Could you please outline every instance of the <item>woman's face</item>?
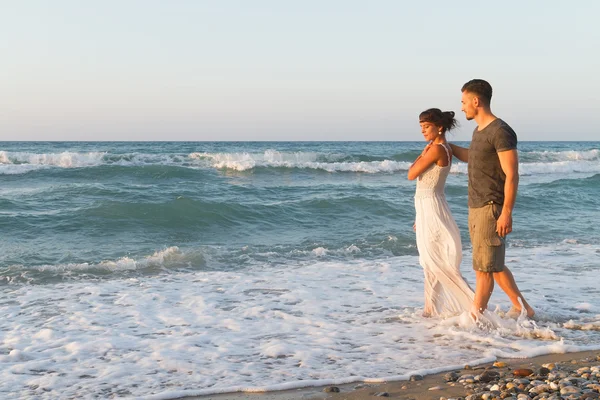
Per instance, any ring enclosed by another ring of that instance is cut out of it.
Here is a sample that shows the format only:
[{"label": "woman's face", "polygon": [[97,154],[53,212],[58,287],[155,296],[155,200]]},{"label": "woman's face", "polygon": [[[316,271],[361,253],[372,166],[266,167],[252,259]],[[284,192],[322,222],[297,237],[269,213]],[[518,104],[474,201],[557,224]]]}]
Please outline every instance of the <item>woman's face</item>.
[{"label": "woman's face", "polygon": [[420,123],[421,129],[421,131],[424,137],[425,141],[431,141],[435,139],[439,134],[441,128],[430,122],[422,122]]}]

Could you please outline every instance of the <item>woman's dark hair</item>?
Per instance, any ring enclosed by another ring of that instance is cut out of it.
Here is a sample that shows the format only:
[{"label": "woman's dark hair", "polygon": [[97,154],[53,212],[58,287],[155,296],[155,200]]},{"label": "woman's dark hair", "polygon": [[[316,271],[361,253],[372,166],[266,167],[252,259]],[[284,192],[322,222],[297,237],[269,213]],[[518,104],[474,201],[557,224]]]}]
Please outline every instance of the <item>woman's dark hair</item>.
[{"label": "woman's dark hair", "polygon": [[431,123],[441,128],[442,128],[442,134],[458,126],[458,121],[454,117],[455,113],[452,111],[446,111],[442,112],[439,108],[432,108],[422,112],[419,116],[419,123],[427,122]]}]

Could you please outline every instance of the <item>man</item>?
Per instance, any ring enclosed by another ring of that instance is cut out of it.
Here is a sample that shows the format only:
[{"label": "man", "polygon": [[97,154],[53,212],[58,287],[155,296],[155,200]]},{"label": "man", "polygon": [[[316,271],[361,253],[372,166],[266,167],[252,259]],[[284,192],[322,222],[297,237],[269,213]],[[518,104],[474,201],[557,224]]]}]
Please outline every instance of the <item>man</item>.
[{"label": "man", "polygon": [[462,88],[462,108],[467,120],[475,120],[478,126],[474,130],[471,143],[468,149],[450,143],[455,158],[468,163],[468,197],[469,213],[468,222],[473,251],[473,268],[476,272],[476,286],[473,311],[480,313],[486,310],[493,290],[495,281],[508,296],[513,305],[508,315],[515,316],[519,315],[524,307],[528,317],[532,318],[535,312],[525,300],[518,288],[511,272],[504,264],[505,256],[505,236],[512,232],[512,214],[515,203],[519,178],[518,169],[517,139],[516,134],[511,127],[492,113],[491,108],[492,87],[487,81],[475,79],[466,83]]}]

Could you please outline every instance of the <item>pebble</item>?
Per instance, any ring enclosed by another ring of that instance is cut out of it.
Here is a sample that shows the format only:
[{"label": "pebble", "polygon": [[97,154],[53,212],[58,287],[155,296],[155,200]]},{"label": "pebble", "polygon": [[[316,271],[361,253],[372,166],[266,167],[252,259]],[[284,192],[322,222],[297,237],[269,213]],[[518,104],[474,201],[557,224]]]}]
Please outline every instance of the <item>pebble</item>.
[{"label": "pebble", "polygon": [[600,398],[600,394],[596,392],[586,392],[588,393],[584,393],[581,397],[582,400],[585,399],[598,399]]},{"label": "pebble", "polygon": [[390,396],[388,392],[378,392],[380,393],[376,393],[375,396],[380,397],[388,397]]},{"label": "pebble", "polygon": [[545,384],[541,384],[539,385],[534,387],[529,390],[529,393],[533,393],[538,395],[544,392],[548,392],[552,389],[550,389],[550,385]]},{"label": "pebble", "polygon": [[415,374],[417,375],[411,375],[409,379],[409,381],[418,381],[423,380],[423,376],[421,375]]},{"label": "pebble", "polygon": [[556,368],[556,364],[554,363],[545,363],[547,364],[542,364],[542,367],[546,368],[552,371],[553,370]]},{"label": "pebble", "polygon": [[495,371],[485,371],[480,375],[478,381],[487,383],[497,379],[499,378],[499,373]]},{"label": "pebble", "polygon": [[541,367],[538,371],[538,375],[542,376],[546,376],[550,373],[550,369],[545,367]]},{"label": "pebble", "polygon": [[504,362],[496,361],[493,365],[494,367],[499,368],[503,368],[507,366],[508,365]]},{"label": "pebble", "polygon": [[529,369],[521,368],[523,369],[516,369],[513,371],[513,375],[516,376],[518,376],[525,377],[533,374],[533,370]]},{"label": "pebble", "polygon": [[459,376],[456,372],[449,372],[444,375],[444,378],[446,382],[454,382],[458,380]]},{"label": "pebble", "polygon": [[548,379],[550,380],[554,380],[558,379],[565,378],[567,377],[567,373],[563,371],[553,371],[548,375]]},{"label": "pebble", "polygon": [[594,383],[590,383],[586,385],[587,390],[588,389],[595,390],[595,391],[600,392],[600,384]]},{"label": "pebble", "polygon": [[[450,399],[443,397],[439,400],[583,400],[600,400],[600,363],[586,367],[582,366],[584,360],[580,362],[547,363],[540,367],[520,368],[513,370],[499,362],[485,368],[481,367],[475,369],[481,371],[479,375],[473,375],[473,369],[469,367],[471,374],[466,373],[460,376],[460,371],[447,372],[443,377],[444,384],[427,388],[431,391],[441,390],[450,386],[463,387],[463,396]],[[420,374],[409,377],[411,381],[424,379]],[[595,357],[585,362],[595,364]],[[507,370],[497,370],[492,368],[503,368]]]},{"label": "pebble", "polygon": [[574,386],[565,386],[560,390],[560,394],[563,396],[568,395],[566,396],[573,394],[581,394],[581,390],[578,388]]},{"label": "pebble", "polygon": [[339,393],[340,391],[341,390],[337,387],[333,386],[329,386],[324,389],[324,392],[329,393]]}]

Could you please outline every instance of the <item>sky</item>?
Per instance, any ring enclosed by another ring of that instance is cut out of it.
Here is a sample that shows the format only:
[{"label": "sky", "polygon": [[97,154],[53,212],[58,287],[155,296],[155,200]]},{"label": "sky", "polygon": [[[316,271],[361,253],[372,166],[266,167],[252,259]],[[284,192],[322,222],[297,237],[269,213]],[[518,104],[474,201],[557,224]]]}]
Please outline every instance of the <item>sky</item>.
[{"label": "sky", "polygon": [[24,1],[0,0],[0,140],[187,140],[192,141],[245,140],[422,140],[418,123],[419,112],[432,107],[455,111],[460,127],[449,136],[454,140],[469,140],[476,123],[465,120],[460,103],[462,84],[473,78],[487,79],[493,87],[492,111],[515,129],[520,140],[599,140],[597,117],[600,112],[600,1],[489,1],[311,0],[171,0]]}]

